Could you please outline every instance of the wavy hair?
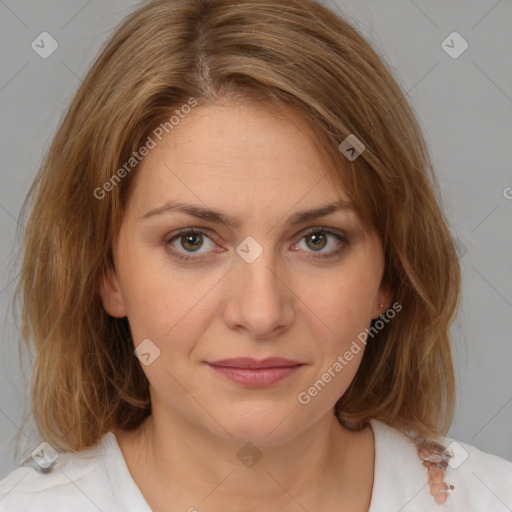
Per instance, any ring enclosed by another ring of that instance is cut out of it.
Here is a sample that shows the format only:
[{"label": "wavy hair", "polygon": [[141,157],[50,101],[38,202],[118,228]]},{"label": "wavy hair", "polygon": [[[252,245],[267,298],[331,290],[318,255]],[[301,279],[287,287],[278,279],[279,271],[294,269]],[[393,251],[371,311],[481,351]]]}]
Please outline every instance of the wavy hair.
[{"label": "wavy hair", "polygon": [[[19,304],[23,345],[32,348],[31,409],[40,434],[55,446],[72,451],[89,447],[115,426],[128,430],[136,428],[151,412],[148,382],[134,353],[128,321],[109,316],[103,308],[99,291],[104,276],[113,265],[112,247],[138,166],[132,168],[99,199],[99,191],[145,142],[154,129],[193,97],[199,106],[245,101],[299,112],[317,134],[318,149],[327,156],[365,225],[377,231],[385,251],[384,281],[403,310],[368,343],[359,369],[347,392],[336,402],[335,411],[340,423],[350,428],[362,428],[371,417],[430,439],[446,433],[452,420],[455,394],[449,329],[460,295],[460,268],[427,147],[417,120],[403,93],[382,58],[349,22],[315,0],[157,0],[146,3],[126,17],[114,32],[84,78],[56,132],[23,206],[26,230],[23,237],[20,281],[14,295]],[[359,157],[350,162],[337,147],[352,133],[367,147]]]}]

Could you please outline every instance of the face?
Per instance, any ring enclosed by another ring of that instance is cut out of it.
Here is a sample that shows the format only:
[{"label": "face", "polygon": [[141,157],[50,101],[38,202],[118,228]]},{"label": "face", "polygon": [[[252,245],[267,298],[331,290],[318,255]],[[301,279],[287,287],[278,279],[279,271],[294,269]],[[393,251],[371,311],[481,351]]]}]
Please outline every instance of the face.
[{"label": "face", "polygon": [[[358,369],[365,347],[357,338],[389,304],[389,297],[381,285],[384,268],[383,248],[376,233],[366,231],[332,169],[313,144],[310,128],[294,113],[284,116],[262,106],[198,106],[153,148],[140,165],[114,249],[115,268],[105,280],[102,291],[103,304],[109,315],[128,318],[135,345],[141,351],[141,365],[149,381],[154,417],[204,431],[227,440],[270,444],[284,441],[332,416],[335,402],[343,395]],[[320,216],[300,215],[333,204],[338,206]]]}]

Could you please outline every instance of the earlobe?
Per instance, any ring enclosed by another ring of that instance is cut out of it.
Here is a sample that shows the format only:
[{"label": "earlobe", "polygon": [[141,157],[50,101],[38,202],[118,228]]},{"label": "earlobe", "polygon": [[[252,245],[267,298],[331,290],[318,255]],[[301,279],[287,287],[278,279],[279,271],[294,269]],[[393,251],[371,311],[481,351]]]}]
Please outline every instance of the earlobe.
[{"label": "earlobe", "polygon": [[391,307],[392,298],[392,294],[390,290],[386,287],[382,287],[377,295],[373,313],[372,318],[375,320],[379,318],[383,314]]},{"label": "earlobe", "polygon": [[123,297],[115,269],[110,268],[103,277],[101,282],[100,291],[103,307],[109,315],[118,318],[122,318],[127,316]]}]

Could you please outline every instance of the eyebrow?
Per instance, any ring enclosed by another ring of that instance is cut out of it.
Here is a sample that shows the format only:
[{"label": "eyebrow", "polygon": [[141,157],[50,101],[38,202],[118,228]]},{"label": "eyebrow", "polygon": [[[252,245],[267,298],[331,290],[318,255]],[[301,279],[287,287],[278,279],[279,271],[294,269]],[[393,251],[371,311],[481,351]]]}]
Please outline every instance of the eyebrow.
[{"label": "eyebrow", "polygon": [[[179,212],[187,214],[203,220],[225,225],[232,229],[238,228],[242,223],[242,218],[237,216],[231,217],[221,212],[213,210],[209,208],[197,205],[184,203],[177,201],[170,201],[165,204],[149,211],[141,218],[144,219],[171,212]],[[355,212],[354,204],[341,200],[311,209],[297,212],[290,216],[286,223],[288,225],[296,225],[322,217],[327,216],[339,211],[350,211]]]}]

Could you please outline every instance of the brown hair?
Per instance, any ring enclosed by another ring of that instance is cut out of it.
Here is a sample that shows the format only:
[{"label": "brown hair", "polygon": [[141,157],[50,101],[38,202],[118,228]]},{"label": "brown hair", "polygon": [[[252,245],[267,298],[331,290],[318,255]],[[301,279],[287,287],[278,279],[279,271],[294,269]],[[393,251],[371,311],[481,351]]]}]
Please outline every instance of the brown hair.
[{"label": "brown hair", "polygon": [[[423,136],[407,101],[381,58],[351,25],[314,0],[157,0],[147,3],[127,17],[111,37],[83,81],[63,119],[26,200],[23,212],[31,207],[24,237],[21,275],[16,295],[21,307],[22,336],[27,346],[35,348],[31,388],[32,411],[40,433],[46,440],[63,449],[78,450],[91,445],[114,426],[133,430],[151,413],[148,382],[135,355],[127,319],[112,318],[103,310],[99,289],[102,278],[113,264],[111,248],[121,221],[136,164],[99,199],[98,192],[146,141],[153,129],[192,99],[199,105],[245,101],[265,103],[299,112],[315,130],[321,150],[329,159],[366,225],[376,230],[382,240],[386,258],[384,280],[403,309],[368,343],[360,368],[346,393],[337,402],[335,410],[341,424],[358,429],[372,417],[428,438],[447,432],[453,415],[454,381],[448,329],[459,301],[460,270],[447,222],[441,209],[439,191]],[[359,157],[350,162],[337,147],[352,133],[367,147]]]}]

